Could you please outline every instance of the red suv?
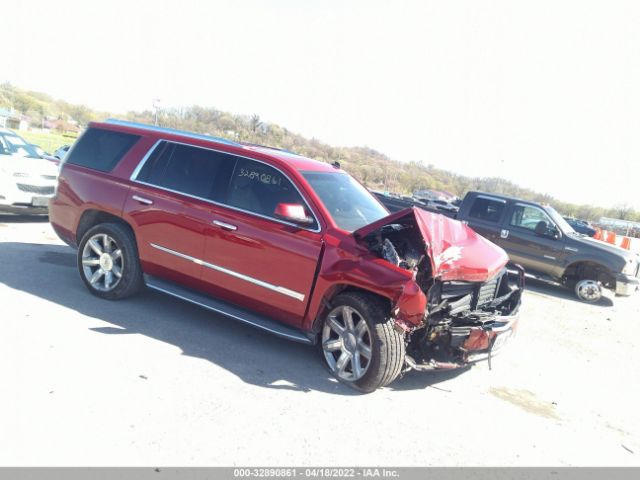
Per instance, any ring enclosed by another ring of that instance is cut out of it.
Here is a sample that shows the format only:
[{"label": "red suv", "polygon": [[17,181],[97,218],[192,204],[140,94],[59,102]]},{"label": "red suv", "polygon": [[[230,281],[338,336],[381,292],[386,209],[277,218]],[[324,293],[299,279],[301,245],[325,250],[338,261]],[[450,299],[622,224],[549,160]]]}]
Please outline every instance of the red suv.
[{"label": "red suv", "polygon": [[508,265],[505,252],[459,222],[412,207],[391,215],[365,188],[335,164],[331,165],[276,149],[227,141],[219,138],[109,119],[103,123],[92,123],[64,160],[55,197],[50,202],[50,220],[61,239],[78,249],[77,262],[81,278],[91,293],[105,299],[120,299],[134,294],[144,285],[295,341],[316,345],[324,363],[339,380],[367,393],[388,384],[404,371],[456,368],[492,355],[511,334],[516,324],[524,276],[520,267]]}]

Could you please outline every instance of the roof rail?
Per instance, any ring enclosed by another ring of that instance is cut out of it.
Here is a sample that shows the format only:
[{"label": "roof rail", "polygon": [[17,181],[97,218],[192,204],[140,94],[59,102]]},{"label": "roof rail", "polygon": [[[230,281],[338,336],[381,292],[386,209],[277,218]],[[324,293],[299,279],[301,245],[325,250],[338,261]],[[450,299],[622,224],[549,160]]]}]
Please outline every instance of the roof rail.
[{"label": "roof rail", "polygon": [[151,125],[141,123],[108,118],[104,123],[147,130],[150,131],[178,135],[191,138],[217,142],[229,145],[241,147],[241,144],[224,138],[201,134],[170,128]]},{"label": "roof rail", "polygon": [[263,148],[273,150],[284,153],[297,156],[301,156],[300,155],[294,152],[281,148],[253,143],[245,142],[243,142],[239,143],[243,146]]}]

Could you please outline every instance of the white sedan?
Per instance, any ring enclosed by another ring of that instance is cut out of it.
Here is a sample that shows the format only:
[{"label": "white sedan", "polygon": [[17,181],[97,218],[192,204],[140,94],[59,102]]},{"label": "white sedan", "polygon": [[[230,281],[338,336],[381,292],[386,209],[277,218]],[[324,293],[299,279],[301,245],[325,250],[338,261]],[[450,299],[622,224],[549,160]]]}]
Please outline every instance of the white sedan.
[{"label": "white sedan", "polygon": [[11,130],[0,128],[0,212],[47,214],[49,199],[53,196],[57,182],[58,166],[53,162],[43,158],[38,154],[35,148]]}]

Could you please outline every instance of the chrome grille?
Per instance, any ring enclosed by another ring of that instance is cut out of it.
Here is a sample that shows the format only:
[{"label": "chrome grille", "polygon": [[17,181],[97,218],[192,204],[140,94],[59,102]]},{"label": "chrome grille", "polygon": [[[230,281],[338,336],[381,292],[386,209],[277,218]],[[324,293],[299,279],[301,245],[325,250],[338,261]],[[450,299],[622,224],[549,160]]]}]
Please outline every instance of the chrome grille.
[{"label": "chrome grille", "polygon": [[18,183],[17,186],[20,191],[42,195],[53,195],[55,186],[38,186],[22,184]]},{"label": "chrome grille", "polygon": [[497,275],[486,282],[480,284],[476,283],[455,281],[443,282],[440,294],[440,300],[448,300],[449,313],[454,314],[478,309],[489,304],[497,297],[497,293],[506,271],[504,270]]},{"label": "chrome grille", "polygon": [[478,291],[477,300],[477,306],[481,306],[485,305],[489,303],[495,299],[497,289],[499,281],[501,278],[500,274],[492,279],[486,282],[481,285]]}]

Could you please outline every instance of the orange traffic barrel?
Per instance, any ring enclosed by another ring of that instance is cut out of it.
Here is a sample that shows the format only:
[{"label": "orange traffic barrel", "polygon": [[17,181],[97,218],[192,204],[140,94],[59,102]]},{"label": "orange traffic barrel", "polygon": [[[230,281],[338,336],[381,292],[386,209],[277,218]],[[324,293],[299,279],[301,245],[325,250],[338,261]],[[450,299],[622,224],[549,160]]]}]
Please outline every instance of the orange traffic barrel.
[{"label": "orange traffic barrel", "polygon": [[630,250],[631,248],[631,241],[630,237],[624,236],[626,237],[623,237],[620,247],[624,249]]},{"label": "orange traffic barrel", "polygon": [[596,228],[596,232],[593,238],[597,240],[603,240],[603,231],[601,228],[597,227]]},{"label": "orange traffic barrel", "polygon": [[616,233],[612,231],[607,231],[607,233],[606,242],[612,244],[616,245]]}]

